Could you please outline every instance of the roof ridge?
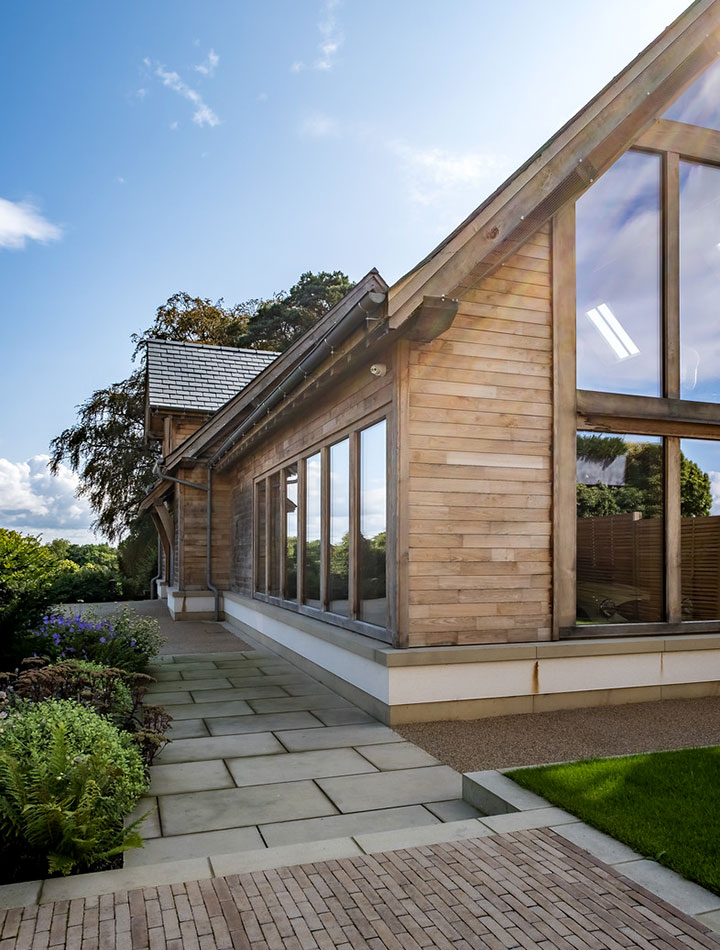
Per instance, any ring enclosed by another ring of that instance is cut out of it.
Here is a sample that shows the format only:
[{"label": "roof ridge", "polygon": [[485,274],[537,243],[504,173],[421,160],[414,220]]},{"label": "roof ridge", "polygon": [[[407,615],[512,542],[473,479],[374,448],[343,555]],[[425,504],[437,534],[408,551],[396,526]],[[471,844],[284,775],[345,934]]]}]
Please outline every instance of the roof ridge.
[{"label": "roof ridge", "polygon": [[152,337],[140,339],[139,343],[152,343],[185,347],[195,347],[204,349],[223,350],[234,353],[271,355],[275,358],[281,354],[277,351],[263,350],[259,349],[204,343],[197,341],[181,341]]}]

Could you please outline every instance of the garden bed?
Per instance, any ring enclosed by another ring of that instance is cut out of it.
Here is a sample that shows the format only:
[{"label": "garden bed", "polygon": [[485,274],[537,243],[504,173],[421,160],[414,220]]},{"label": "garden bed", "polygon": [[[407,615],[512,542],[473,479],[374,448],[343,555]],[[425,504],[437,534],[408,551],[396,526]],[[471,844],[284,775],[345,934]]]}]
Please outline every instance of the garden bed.
[{"label": "garden bed", "polygon": [[519,784],[576,815],[589,824],[706,888],[720,895],[720,747],[708,747],[585,761],[515,770],[506,773]]}]

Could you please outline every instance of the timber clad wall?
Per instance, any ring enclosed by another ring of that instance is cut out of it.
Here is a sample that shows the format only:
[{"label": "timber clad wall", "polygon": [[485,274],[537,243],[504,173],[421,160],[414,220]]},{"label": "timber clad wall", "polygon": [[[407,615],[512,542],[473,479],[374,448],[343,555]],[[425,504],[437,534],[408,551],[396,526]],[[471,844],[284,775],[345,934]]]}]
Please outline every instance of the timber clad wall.
[{"label": "timber clad wall", "polygon": [[[178,535],[182,542],[179,551],[179,570],[178,587],[183,590],[197,590],[206,588],[206,527],[207,497],[204,491],[185,485],[176,485],[178,499],[177,512]],[[196,467],[188,467],[179,469],[177,477],[201,484],[206,484],[207,470],[204,466]]]},{"label": "timber clad wall", "polygon": [[497,272],[463,295],[453,326],[430,344],[410,346],[408,371],[409,432],[408,583],[409,591],[408,646],[547,640],[551,631],[552,346],[550,226],[541,229]]},{"label": "timber clad wall", "polygon": [[255,479],[300,456],[306,457],[325,444],[344,435],[347,428],[361,424],[374,415],[389,414],[393,397],[394,375],[389,365],[386,377],[377,378],[370,374],[368,364],[350,376],[333,383],[329,389],[300,400],[294,414],[281,428],[266,439],[257,450],[251,450],[228,468],[228,479],[232,486],[229,502],[232,548],[226,558],[231,567],[230,589],[248,596],[252,596],[252,492]]}]

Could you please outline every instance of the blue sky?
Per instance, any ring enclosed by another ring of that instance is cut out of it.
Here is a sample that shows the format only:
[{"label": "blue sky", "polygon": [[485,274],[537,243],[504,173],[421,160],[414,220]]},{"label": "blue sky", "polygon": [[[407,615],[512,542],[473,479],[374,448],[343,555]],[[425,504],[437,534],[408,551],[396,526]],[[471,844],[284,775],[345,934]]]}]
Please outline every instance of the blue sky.
[{"label": "blue sky", "polygon": [[362,0],[164,0],[99,3],[95,0],[29,0],[0,9],[0,98],[4,125],[0,153],[0,258],[2,369],[0,376],[0,523],[55,536],[86,537],[90,517],[83,503],[73,502],[70,473],[59,483],[45,477],[42,460],[51,438],[74,420],[74,407],[95,389],[126,376],[131,367],[129,335],[151,324],[156,307],[177,291],[235,302],[287,289],[305,269],[343,270],[356,280],[375,265],[391,283],[416,263],[475,206],[684,9],[683,1],[605,0],[603,10],[571,0],[490,2],[483,0]]}]

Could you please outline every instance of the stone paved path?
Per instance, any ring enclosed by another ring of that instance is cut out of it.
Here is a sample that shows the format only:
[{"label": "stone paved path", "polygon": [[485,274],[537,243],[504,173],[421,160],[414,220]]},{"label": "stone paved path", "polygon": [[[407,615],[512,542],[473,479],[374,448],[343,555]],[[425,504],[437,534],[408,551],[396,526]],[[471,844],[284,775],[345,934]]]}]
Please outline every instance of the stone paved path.
[{"label": "stone paved path", "polygon": [[146,847],[125,854],[126,868],[378,832],[394,831],[477,817],[480,813],[462,800],[460,775],[289,663],[266,651],[256,650],[236,639],[236,651],[166,654],[148,670],[159,681],[150,688],[148,700],[164,705],[175,719],[169,734],[172,740],[150,769],[151,785],[134,816],[153,811],[142,827]]},{"label": "stone paved path", "polygon": [[440,947],[444,950],[595,948],[702,948],[718,950],[720,938],[546,828],[456,842],[169,886],[150,887],[91,899],[66,901],[0,912],[0,950],[65,947],[69,950],[223,950],[312,950],[318,948],[345,950],[415,950]]}]

